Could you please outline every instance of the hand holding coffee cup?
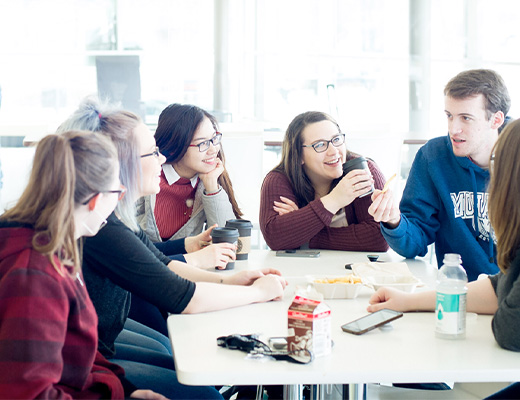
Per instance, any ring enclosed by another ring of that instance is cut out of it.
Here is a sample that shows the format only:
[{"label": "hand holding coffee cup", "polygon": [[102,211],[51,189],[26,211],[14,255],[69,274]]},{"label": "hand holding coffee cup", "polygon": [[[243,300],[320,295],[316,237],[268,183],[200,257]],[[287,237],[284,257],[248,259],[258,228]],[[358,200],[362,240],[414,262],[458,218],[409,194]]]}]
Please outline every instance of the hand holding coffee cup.
[{"label": "hand holding coffee cup", "polygon": [[[368,167],[368,163],[366,158],[361,156],[348,161],[343,164],[343,176],[348,175],[351,171],[358,170],[363,170],[367,171],[368,175],[371,176],[371,173]],[[354,184],[353,188],[355,191],[361,193],[356,197],[361,198],[372,193],[375,189],[374,187],[373,180],[368,181],[366,180],[361,180]]]},{"label": "hand holding coffee cup", "polygon": [[[231,243],[237,246],[238,244],[239,233],[238,229],[234,228],[226,227],[216,227],[211,231],[212,241],[214,243]],[[235,263],[230,261],[226,266],[226,270],[234,269]]]}]

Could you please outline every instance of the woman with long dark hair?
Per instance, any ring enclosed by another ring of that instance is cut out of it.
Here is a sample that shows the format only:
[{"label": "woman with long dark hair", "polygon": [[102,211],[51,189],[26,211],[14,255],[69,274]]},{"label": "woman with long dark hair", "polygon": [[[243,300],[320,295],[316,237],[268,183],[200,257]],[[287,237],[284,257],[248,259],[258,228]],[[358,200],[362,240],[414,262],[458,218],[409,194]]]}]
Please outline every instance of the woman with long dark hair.
[{"label": "woman with long dark hair", "polygon": [[162,167],[160,185],[161,189],[158,194],[145,197],[139,201],[137,218],[140,225],[153,242],[158,242],[187,237],[201,233],[205,226],[210,227],[215,225],[224,226],[228,219],[239,218],[242,214],[236,201],[231,181],[225,167],[225,159],[222,147],[223,136],[220,132],[215,117],[197,106],[182,104],[171,104],[161,112],[155,134],[155,138],[160,151],[167,159]]},{"label": "woman with long dark hair", "polygon": [[295,117],[289,125],[283,141],[281,162],[265,178],[261,189],[260,226],[264,237],[270,248],[274,250],[299,248],[301,246],[326,249],[360,251],[386,251],[388,246],[381,233],[379,225],[367,212],[371,203],[370,196],[367,195],[373,183],[376,188],[381,189],[385,182],[383,175],[373,160],[368,160],[369,171],[356,169],[343,176],[342,164],[360,156],[347,150],[345,143],[345,135],[333,118],[322,112],[306,112]]}]

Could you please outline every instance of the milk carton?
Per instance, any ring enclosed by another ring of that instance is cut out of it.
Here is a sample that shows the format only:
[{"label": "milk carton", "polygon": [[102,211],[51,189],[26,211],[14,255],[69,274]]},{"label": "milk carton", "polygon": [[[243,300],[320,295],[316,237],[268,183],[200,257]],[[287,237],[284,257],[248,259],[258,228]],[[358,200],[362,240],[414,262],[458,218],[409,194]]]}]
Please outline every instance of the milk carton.
[{"label": "milk carton", "polygon": [[287,339],[289,351],[297,352],[298,350],[307,349],[313,353],[314,357],[318,357],[330,354],[331,350],[331,309],[322,301],[304,297],[296,294],[288,310],[288,335]]}]

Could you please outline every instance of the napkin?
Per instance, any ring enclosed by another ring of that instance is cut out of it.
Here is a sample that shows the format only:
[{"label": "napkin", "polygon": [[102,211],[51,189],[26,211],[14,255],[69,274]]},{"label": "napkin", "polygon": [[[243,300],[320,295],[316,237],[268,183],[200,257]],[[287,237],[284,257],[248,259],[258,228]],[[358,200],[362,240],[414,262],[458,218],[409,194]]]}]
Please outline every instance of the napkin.
[{"label": "napkin", "polygon": [[352,263],[352,271],[364,280],[368,282],[373,282],[373,278],[377,277],[380,278],[387,278],[387,282],[389,283],[396,278],[402,279],[403,278],[409,278],[409,280],[414,280],[421,283],[411,272],[405,262],[364,262],[360,263]]}]

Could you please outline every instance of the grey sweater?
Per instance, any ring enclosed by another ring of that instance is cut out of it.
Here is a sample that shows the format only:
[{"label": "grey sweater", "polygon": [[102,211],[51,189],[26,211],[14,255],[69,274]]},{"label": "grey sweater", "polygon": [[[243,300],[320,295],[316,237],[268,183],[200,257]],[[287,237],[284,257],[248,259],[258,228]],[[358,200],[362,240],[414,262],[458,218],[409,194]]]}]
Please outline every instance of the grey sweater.
[{"label": "grey sweater", "polygon": [[520,273],[520,251],[519,249],[506,274],[500,273],[489,277],[498,299],[498,309],[492,321],[492,327],[495,338],[499,345],[507,350],[520,351],[520,281],[519,277]]}]

